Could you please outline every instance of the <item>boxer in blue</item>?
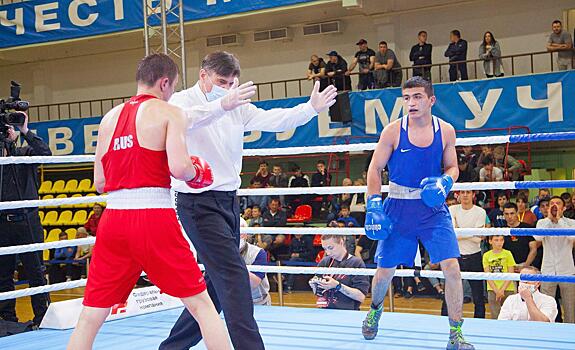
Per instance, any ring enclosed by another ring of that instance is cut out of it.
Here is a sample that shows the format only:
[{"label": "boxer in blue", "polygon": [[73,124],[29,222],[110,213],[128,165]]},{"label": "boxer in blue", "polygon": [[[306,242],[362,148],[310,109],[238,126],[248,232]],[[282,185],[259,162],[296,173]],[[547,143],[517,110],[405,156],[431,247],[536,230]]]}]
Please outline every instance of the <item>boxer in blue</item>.
[{"label": "boxer in blue", "polygon": [[[412,265],[418,248],[418,241],[422,242],[429,254],[432,262],[440,264],[446,280],[445,296],[448,307],[450,334],[446,350],[473,350],[474,346],[464,340],[461,329],[463,298],[462,283],[458,259],[460,255],[456,236],[445,200],[459,174],[455,146],[456,139],[454,127],[431,114],[431,109],[436,100],[431,83],[420,77],[413,77],[406,82],[402,88],[405,116],[389,124],[382,132],[368,170],[368,200],[366,206],[365,233],[372,239],[379,240],[376,256],[377,270],[372,283],[372,301],[371,308],[363,322],[362,333],[366,340],[374,339],[377,334],[379,321],[383,311],[383,301],[397,265]],[[383,202],[381,194],[381,172],[388,165],[390,185],[388,197]]]}]

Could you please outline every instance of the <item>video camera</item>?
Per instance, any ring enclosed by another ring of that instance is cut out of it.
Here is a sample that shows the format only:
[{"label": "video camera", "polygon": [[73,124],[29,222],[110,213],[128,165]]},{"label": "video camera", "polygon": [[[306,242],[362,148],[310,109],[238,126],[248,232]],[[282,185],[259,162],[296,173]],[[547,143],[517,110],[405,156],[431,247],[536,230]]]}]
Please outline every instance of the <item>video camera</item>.
[{"label": "video camera", "polygon": [[[0,141],[7,137],[8,128],[11,124],[13,126],[23,125],[26,117],[23,113],[18,113],[28,110],[29,106],[29,102],[20,100],[20,95],[21,85],[14,81],[11,81],[11,96],[6,100],[0,100]],[[10,110],[14,110],[14,112],[10,112]]]}]

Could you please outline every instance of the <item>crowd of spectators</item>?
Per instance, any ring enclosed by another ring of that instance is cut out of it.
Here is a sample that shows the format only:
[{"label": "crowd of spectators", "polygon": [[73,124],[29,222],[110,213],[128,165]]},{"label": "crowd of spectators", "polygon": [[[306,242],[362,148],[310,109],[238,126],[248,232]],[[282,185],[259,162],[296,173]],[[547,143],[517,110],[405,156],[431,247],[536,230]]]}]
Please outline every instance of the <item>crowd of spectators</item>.
[{"label": "crowd of spectators", "polygon": [[[368,43],[366,39],[361,39],[355,44],[359,47],[350,64],[336,51],[330,51],[327,55],[327,63],[316,54],[312,55],[308,69],[307,76],[309,80],[320,81],[322,90],[330,84],[335,85],[339,91],[352,90],[352,83],[350,77],[357,66],[358,82],[356,89],[361,90],[386,88],[402,86],[403,74],[402,66],[395,52],[389,47],[387,41],[379,41],[377,51],[368,47]],[[468,42],[462,38],[462,32],[454,28],[449,35],[449,44],[443,55],[449,60],[449,81],[469,80],[466,60],[468,60]],[[502,49],[500,43],[491,31],[486,31],[477,50],[477,58],[483,60],[483,71],[486,78],[504,77],[504,68],[502,60]],[[549,37],[546,47],[549,52],[557,52],[556,69],[561,70],[573,69],[573,41],[571,35],[563,29],[561,21],[555,20],[552,24],[552,32]],[[409,59],[412,63],[412,76],[421,76],[428,80],[432,80],[432,44],[427,42],[428,36],[427,31],[420,31],[417,36],[417,42],[410,50]]]}]

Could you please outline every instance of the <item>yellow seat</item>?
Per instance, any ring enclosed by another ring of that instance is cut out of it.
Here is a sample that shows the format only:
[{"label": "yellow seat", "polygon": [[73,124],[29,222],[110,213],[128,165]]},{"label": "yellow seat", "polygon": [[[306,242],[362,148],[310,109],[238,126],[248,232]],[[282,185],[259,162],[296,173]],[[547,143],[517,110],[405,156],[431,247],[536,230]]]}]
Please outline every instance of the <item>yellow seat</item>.
[{"label": "yellow seat", "polygon": [[76,228],[69,228],[64,231],[68,234],[68,239],[74,239],[76,238],[77,230]]},{"label": "yellow seat", "polygon": [[91,179],[82,179],[79,183],[77,188],[77,192],[90,192],[90,190],[92,186]]},{"label": "yellow seat", "polygon": [[55,181],[50,192],[50,193],[57,194],[62,193],[64,192],[65,182],[64,180],[58,180],[56,181]]},{"label": "yellow seat", "polygon": [[42,222],[42,225],[45,226],[55,226],[57,221],[58,221],[58,213],[55,211],[50,211],[46,213]]},{"label": "yellow seat", "polygon": [[45,229],[43,229],[43,233],[44,241],[46,240],[47,236],[47,230]]},{"label": "yellow seat", "polygon": [[74,179],[72,179],[67,181],[65,186],[64,191],[66,193],[73,193],[77,192],[78,184],[78,180]]},{"label": "yellow seat", "polygon": [[[78,203],[80,204],[75,204],[71,206],[74,208],[86,208],[88,207],[88,203]],[[79,193],[75,193],[77,194],[73,194],[71,197],[75,198],[79,197],[83,197],[83,195]]]},{"label": "yellow seat", "polygon": [[75,212],[72,220],[72,224],[75,225],[84,225],[87,221],[88,214],[86,210],[79,210]]},{"label": "yellow seat", "polygon": [[39,211],[38,214],[39,214],[40,222],[42,222],[44,218],[45,213],[43,211]]},{"label": "yellow seat", "polygon": [[57,226],[71,225],[72,223],[72,219],[73,215],[71,210],[66,210],[62,212],[61,213],[56,223]]},{"label": "yellow seat", "polygon": [[[55,197],[51,194],[46,194],[48,195],[44,195],[42,198],[42,200],[51,199],[52,199]],[[47,208],[47,206],[39,206],[39,208]]]},{"label": "yellow seat", "polygon": [[92,183],[92,184],[89,189],[88,192],[92,192],[95,193],[97,192],[95,187],[95,183]]},{"label": "yellow seat", "polygon": [[50,193],[50,192],[52,188],[52,181],[48,180],[44,181],[43,181],[38,191],[38,193],[42,195],[45,194]]},{"label": "yellow seat", "polygon": [[[45,242],[49,242],[58,241],[59,239],[59,235],[62,231],[61,229],[57,228],[55,229],[51,229],[47,235],[45,239]],[[43,258],[45,261],[49,260],[49,250],[44,250],[43,253]]]}]

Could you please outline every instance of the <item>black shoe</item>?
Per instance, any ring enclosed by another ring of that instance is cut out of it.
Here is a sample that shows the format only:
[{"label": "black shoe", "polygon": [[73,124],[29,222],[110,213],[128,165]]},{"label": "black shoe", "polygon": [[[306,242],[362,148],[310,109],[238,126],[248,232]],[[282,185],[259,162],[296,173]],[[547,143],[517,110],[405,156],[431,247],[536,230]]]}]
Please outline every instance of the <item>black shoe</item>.
[{"label": "black shoe", "polygon": [[441,291],[438,291],[436,295],[436,299],[444,300],[445,296],[445,293],[442,289]]},{"label": "black shoe", "polygon": [[413,292],[407,290],[405,291],[404,292],[404,298],[409,299],[413,298],[414,296]]},{"label": "black shoe", "polygon": [[472,298],[468,296],[464,296],[463,300],[464,304],[467,304],[472,302]]},{"label": "black shoe", "polygon": [[417,291],[420,292],[426,291],[424,290],[426,289],[423,283],[422,282],[418,282],[420,283],[417,283]]}]

